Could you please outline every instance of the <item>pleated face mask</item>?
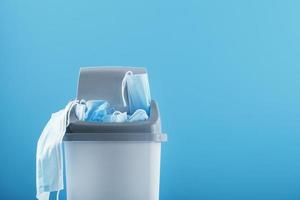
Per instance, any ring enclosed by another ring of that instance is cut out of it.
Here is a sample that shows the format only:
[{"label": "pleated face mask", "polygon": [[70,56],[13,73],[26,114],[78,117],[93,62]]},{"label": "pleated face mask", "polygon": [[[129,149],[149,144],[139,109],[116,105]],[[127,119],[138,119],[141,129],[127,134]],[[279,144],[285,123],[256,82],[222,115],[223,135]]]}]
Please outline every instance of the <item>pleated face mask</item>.
[{"label": "pleated face mask", "polygon": [[134,74],[130,71],[128,71],[124,76],[124,78],[122,84],[123,91],[127,90],[127,94],[128,106],[125,99],[125,95],[123,93],[123,100],[124,106],[128,107],[129,114],[133,114],[136,110],[141,109],[145,110],[148,115],[149,113],[150,106],[151,100],[150,89],[148,79],[148,77],[146,73],[138,74]]},{"label": "pleated face mask", "polygon": [[69,123],[69,117],[70,111],[77,103],[76,101],[72,101],[63,109],[58,112],[53,113],[49,121],[43,131],[39,139],[37,147],[36,158],[36,181],[37,193],[36,197],[40,200],[48,200],[50,196],[50,191],[57,191],[57,198],[58,200],[59,191],[63,189],[63,166],[62,145],[62,141],[67,127]]},{"label": "pleated face mask", "polygon": [[145,110],[139,109],[137,110],[133,113],[133,114],[128,117],[128,122],[143,121],[148,119],[148,116]]},{"label": "pleated face mask", "polygon": [[109,106],[109,104],[107,101],[103,100],[93,100],[91,101],[87,101],[86,104],[87,109],[86,111],[84,120],[87,121],[96,121],[101,122],[103,117],[107,115],[107,110]]}]

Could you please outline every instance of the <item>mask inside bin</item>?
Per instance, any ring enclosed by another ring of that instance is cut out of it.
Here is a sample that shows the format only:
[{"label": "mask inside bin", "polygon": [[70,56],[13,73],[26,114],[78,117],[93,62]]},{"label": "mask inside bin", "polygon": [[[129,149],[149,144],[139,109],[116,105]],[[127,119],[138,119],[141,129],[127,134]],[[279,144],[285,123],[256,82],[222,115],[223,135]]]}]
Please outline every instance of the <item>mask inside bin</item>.
[{"label": "mask inside bin", "polygon": [[[77,120],[84,121],[102,123],[122,123],[129,122],[144,121],[148,119],[149,111],[147,114],[146,110],[142,109],[137,109],[130,115],[128,111],[124,109],[124,111],[123,112],[118,110],[113,106],[110,105],[108,101],[102,100],[88,100],[90,101],[81,100],[80,103],[75,106],[75,112]],[[146,109],[149,110],[150,110],[150,107]]]}]

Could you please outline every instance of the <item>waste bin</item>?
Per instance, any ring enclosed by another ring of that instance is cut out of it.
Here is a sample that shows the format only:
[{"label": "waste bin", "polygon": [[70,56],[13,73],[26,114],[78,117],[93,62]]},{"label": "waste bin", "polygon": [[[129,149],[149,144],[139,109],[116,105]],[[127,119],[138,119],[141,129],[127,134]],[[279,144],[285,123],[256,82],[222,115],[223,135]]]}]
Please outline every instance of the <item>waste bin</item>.
[{"label": "waste bin", "polygon": [[[157,104],[152,100],[150,108],[150,114],[149,119],[145,121],[118,123],[104,123],[77,121],[74,111],[71,111],[70,122],[64,138],[64,147],[66,170],[66,178],[67,200],[159,200],[159,194],[160,165],[161,143],[167,140],[166,135],[161,133],[161,123]],[[128,71],[132,71],[134,74],[147,73],[144,68],[96,68],[81,68],[79,76],[77,95],[77,99],[91,100],[98,99],[105,99],[118,110],[125,111],[121,95],[122,90],[121,85],[124,74]]]}]

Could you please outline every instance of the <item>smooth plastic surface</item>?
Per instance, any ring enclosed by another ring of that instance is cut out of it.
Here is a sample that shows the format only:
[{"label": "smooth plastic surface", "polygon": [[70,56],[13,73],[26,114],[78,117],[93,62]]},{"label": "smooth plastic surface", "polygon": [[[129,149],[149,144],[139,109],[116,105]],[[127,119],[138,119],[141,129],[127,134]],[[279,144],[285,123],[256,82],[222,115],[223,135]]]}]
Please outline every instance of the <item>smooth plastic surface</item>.
[{"label": "smooth plastic surface", "polygon": [[102,141],[93,142],[65,141],[66,172],[67,186],[67,196],[68,200],[159,200],[159,195],[160,161],[161,143],[147,142],[100,142]]}]

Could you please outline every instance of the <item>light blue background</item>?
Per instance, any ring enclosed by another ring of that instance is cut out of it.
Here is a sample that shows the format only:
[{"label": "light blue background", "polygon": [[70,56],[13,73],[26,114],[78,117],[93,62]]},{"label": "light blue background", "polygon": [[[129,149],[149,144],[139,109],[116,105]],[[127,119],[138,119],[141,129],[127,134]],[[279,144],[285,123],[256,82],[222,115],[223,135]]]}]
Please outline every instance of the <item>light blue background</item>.
[{"label": "light blue background", "polygon": [[146,66],[149,72],[153,99],[157,100],[160,106],[164,131],[169,134],[169,142],[163,145],[161,176],[161,200],[293,200],[300,199],[300,15],[300,1],[213,1],[201,1],[197,0],[179,1],[170,0],[164,1],[119,0],[93,1],[75,1],[1,0],[0,5],[0,91],[1,99],[0,160],[0,199],[35,199],[35,157],[36,143],[41,132],[51,113],[63,107],[67,102],[75,97],[78,71],[80,66],[113,65]]}]

